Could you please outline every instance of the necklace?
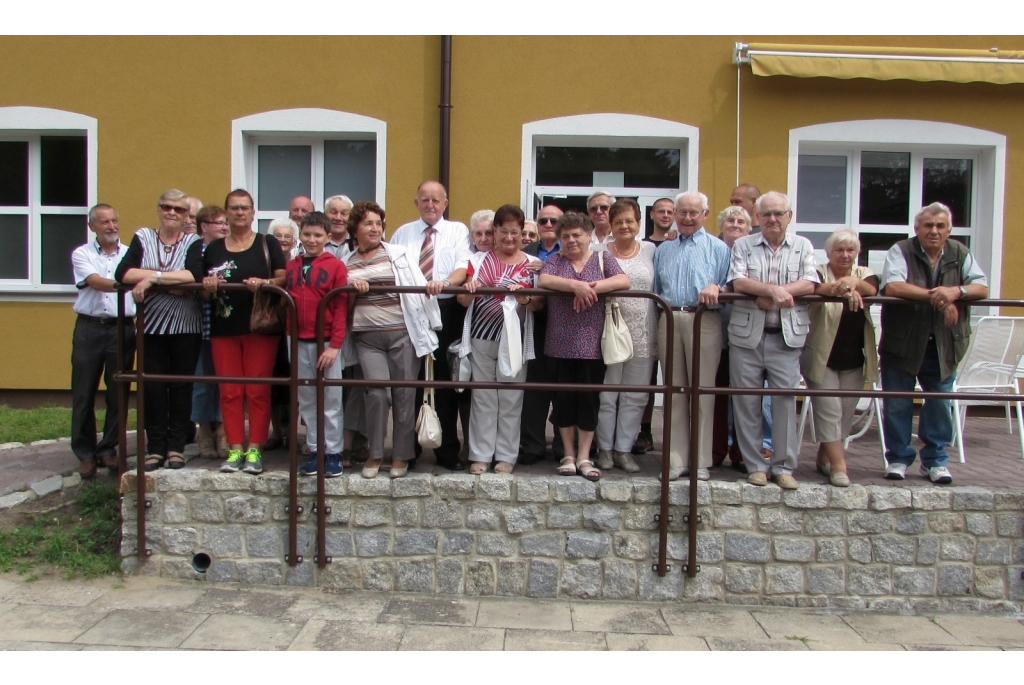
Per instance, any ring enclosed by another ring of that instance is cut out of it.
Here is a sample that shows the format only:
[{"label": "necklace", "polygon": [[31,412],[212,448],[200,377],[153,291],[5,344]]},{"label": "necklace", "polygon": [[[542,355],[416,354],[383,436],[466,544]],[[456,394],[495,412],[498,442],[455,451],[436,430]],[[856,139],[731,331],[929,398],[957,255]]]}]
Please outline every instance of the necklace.
[{"label": "necklace", "polygon": [[628,260],[633,258],[639,253],[640,249],[640,244],[634,240],[633,250],[631,250],[628,256],[622,254],[617,244],[612,242],[612,247],[614,247],[615,252],[615,256],[621,259]]},{"label": "necklace", "polygon": [[175,242],[170,245],[165,244],[160,236],[159,232],[157,232],[158,241],[164,250],[157,253],[157,261],[161,271],[167,271],[170,266],[174,263],[179,247],[184,238],[184,233],[180,234]]}]

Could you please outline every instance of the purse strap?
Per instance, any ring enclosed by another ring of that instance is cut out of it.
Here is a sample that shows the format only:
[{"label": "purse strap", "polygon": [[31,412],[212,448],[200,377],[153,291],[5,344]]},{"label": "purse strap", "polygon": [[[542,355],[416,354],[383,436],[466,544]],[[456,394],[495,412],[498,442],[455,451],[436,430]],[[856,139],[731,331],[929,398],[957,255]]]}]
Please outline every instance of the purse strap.
[{"label": "purse strap", "polygon": [[[427,354],[426,357],[425,380],[430,381],[434,380],[434,370],[433,365],[434,359],[432,354]],[[434,409],[434,387],[425,388],[424,395],[424,403],[428,403]]]},{"label": "purse strap", "polygon": [[257,234],[260,236],[263,248],[268,274],[268,278],[273,278],[273,272],[271,266],[270,256],[267,242],[266,237],[261,234]]}]

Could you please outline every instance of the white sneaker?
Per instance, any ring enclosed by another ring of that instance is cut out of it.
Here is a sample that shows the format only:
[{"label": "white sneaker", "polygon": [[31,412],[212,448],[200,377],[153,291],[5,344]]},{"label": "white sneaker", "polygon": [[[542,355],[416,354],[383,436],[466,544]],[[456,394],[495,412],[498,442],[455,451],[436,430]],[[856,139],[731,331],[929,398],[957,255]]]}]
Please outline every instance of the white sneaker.
[{"label": "white sneaker", "polygon": [[705,468],[698,468],[697,473],[697,479],[701,481],[710,481],[710,474],[709,469]]},{"label": "white sneaker", "polygon": [[907,467],[904,463],[892,462],[885,468],[885,478],[891,480],[904,480],[906,475]]},{"label": "white sneaker", "polygon": [[927,468],[922,464],[920,468],[922,474],[930,479],[932,483],[941,484],[952,484],[952,477],[948,469],[944,466],[939,466]]}]

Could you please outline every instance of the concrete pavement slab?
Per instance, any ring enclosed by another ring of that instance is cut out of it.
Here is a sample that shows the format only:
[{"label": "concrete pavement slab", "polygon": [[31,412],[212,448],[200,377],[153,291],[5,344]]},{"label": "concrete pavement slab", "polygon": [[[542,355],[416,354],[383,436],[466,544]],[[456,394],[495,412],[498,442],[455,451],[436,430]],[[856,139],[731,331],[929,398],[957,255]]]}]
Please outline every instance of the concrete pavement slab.
[{"label": "concrete pavement slab", "polygon": [[560,630],[508,629],[506,633],[504,647],[504,651],[605,651],[607,647],[604,633],[578,632]]},{"label": "concrete pavement slab", "polygon": [[148,588],[144,590],[112,589],[89,605],[98,609],[118,609],[125,610],[144,609],[152,611],[180,611],[194,604],[204,593],[203,589],[189,589],[173,586],[156,588]]},{"label": "concrete pavement slab", "polygon": [[79,644],[172,648],[179,646],[208,617],[204,615],[184,612],[154,611],[150,609],[138,610],[114,610],[74,641]]},{"label": "concrete pavement slab", "polygon": [[302,629],[288,648],[289,651],[396,651],[402,639],[405,627],[395,624],[385,624],[362,621],[339,621],[314,619],[306,622]]},{"label": "concrete pavement slab", "polygon": [[896,644],[872,643],[863,642],[859,643],[850,642],[832,643],[824,641],[820,641],[812,639],[808,641],[807,646],[812,651],[907,651],[904,646]]},{"label": "concrete pavement slab", "polygon": [[703,638],[688,636],[640,635],[632,634],[606,633],[606,640],[610,651],[708,651],[709,647]]},{"label": "concrete pavement slab", "polygon": [[907,651],[1003,651],[996,647],[961,645],[918,645],[906,644],[904,646]]},{"label": "concrete pavement slab", "polygon": [[784,639],[791,636],[808,637],[815,641],[838,645],[863,645],[866,641],[838,615],[821,615],[793,612],[754,611],[750,613],[771,639]]},{"label": "concrete pavement slab", "polygon": [[502,651],[504,644],[504,630],[495,628],[483,628],[437,625],[408,625],[405,630],[399,649],[401,651]]},{"label": "concrete pavement slab", "polygon": [[633,605],[614,603],[588,604],[574,603],[572,607],[573,631],[610,632],[633,634],[653,634],[670,635],[671,631],[658,609]]},{"label": "concrete pavement slab", "polygon": [[82,645],[69,644],[57,642],[45,642],[16,640],[12,641],[0,640],[0,651],[79,651],[83,649]]},{"label": "concrete pavement slab", "polygon": [[926,616],[900,616],[873,614],[850,614],[842,618],[868,642],[895,644],[948,645],[958,645],[962,643]]},{"label": "concrete pavement slab", "polygon": [[711,651],[808,651],[808,646],[799,640],[751,640],[731,638],[709,637],[706,640]]},{"label": "concrete pavement slab", "polygon": [[340,621],[376,621],[388,602],[387,596],[380,593],[357,593],[341,595],[335,595],[319,592],[311,592],[301,595],[295,603],[281,615],[282,620],[296,621],[317,620]]},{"label": "concrete pavement slab", "polygon": [[95,610],[90,607],[66,607],[56,611],[52,606],[40,604],[24,604],[6,613],[0,623],[0,640],[17,640],[51,642],[70,642],[90,628],[105,616],[105,612]]},{"label": "concrete pavement slab", "polygon": [[674,635],[680,636],[711,637],[755,641],[768,640],[767,634],[746,610],[736,609],[697,609],[690,607],[664,607],[661,612]]},{"label": "concrete pavement slab", "polygon": [[284,650],[291,644],[302,628],[302,624],[282,621],[264,616],[223,614],[210,616],[179,646],[186,649],[219,650]]},{"label": "concrete pavement slab", "polygon": [[427,624],[473,626],[476,621],[479,602],[474,600],[466,601],[435,597],[414,598],[410,597],[397,597],[390,600],[384,608],[378,620],[382,622],[416,624]]},{"label": "concrete pavement slab", "polygon": [[72,582],[60,580],[40,580],[33,582],[21,582],[6,590],[0,600],[8,603],[49,605],[71,607],[84,606],[94,601],[107,592],[114,583],[106,580],[96,581],[77,580]]},{"label": "concrete pavement slab", "polygon": [[486,627],[562,631],[573,631],[570,603],[566,602],[550,601],[540,601],[525,603],[513,600],[481,599],[475,626]]},{"label": "concrete pavement slab", "polygon": [[242,586],[234,588],[213,588],[206,590],[186,611],[203,614],[246,614],[265,617],[279,617],[297,601],[296,593],[284,593],[250,589]]},{"label": "concrete pavement slab", "polygon": [[947,615],[935,616],[935,622],[965,645],[977,645],[1007,647],[1024,647],[1024,625],[1014,618],[997,616]]},{"label": "concrete pavement slab", "polygon": [[9,611],[15,608],[19,604],[12,603],[8,603],[0,602],[0,616]]}]

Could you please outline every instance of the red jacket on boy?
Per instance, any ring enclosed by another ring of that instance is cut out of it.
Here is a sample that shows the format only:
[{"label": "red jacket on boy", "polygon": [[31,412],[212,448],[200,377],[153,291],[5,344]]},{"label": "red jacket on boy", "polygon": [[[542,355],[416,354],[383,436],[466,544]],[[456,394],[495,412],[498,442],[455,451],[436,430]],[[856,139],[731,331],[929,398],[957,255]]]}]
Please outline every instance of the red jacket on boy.
[{"label": "red jacket on boy", "polygon": [[[304,274],[303,255],[289,261],[286,267],[286,289],[295,301],[298,315],[299,339],[305,341],[316,341],[316,318],[319,305],[324,296],[333,289],[347,285],[347,270],[345,264],[330,253],[324,252],[313,260]],[[341,349],[345,337],[348,303],[348,293],[340,293],[332,298],[325,311],[325,339],[330,347]],[[292,335],[292,322],[288,316],[288,334]]]}]

